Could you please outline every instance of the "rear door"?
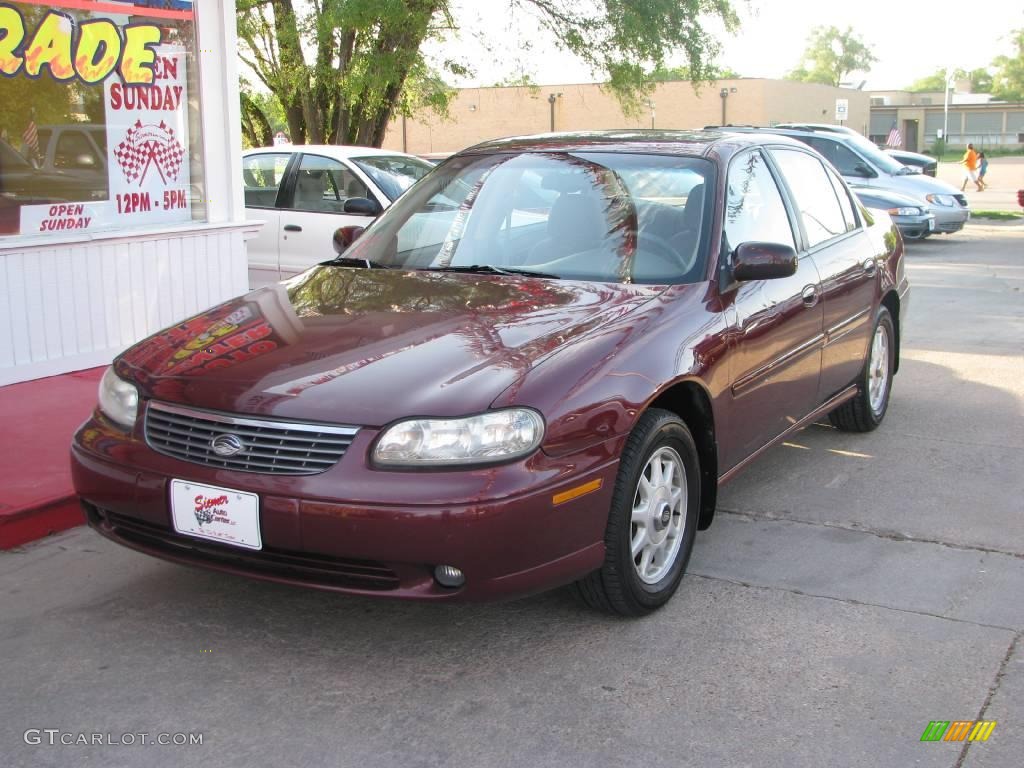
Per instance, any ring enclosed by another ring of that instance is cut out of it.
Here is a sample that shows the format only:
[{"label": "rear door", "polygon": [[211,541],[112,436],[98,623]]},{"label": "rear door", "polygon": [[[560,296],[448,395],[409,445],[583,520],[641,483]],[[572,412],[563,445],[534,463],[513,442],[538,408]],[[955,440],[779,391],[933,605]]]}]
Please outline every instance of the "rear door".
[{"label": "rear door", "polygon": [[334,256],[333,235],[337,228],[352,225],[365,227],[374,220],[373,216],[343,213],[345,201],[352,198],[368,198],[376,200],[382,208],[389,204],[364,181],[350,165],[340,160],[316,154],[302,152],[281,198],[279,266],[282,278],[288,278]]},{"label": "rear door", "polygon": [[277,205],[288,167],[295,153],[283,151],[270,153],[256,153],[245,155],[242,162],[245,207],[247,220],[265,222],[254,237],[247,241],[250,288],[258,288],[280,280],[279,261],[280,213]]},{"label": "rear door", "polygon": [[[734,348],[730,354],[733,404],[729,417],[730,444],[722,448],[727,470],[765,445],[813,410],[817,396],[820,370],[823,314],[817,295],[819,279],[814,261],[806,252],[801,254],[796,274],[787,278],[743,282],[724,298],[727,312],[734,312]],[[730,253],[742,242],[758,241],[785,244],[800,253],[803,246],[795,211],[788,206],[761,149],[742,153],[732,160],[728,174],[725,220],[723,226],[725,250]]]},{"label": "rear door", "polygon": [[821,278],[820,297],[824,307],[824,342],[821,377],[817,399],[820,404],[855,381],[863,366],[874,318],[872,314],[878,292],[879,276],[875,255],[849,192],[834,172],[813,155],[800,149],[773,148],[772,155],[782,172],[799,208],[808,244],[808,252],[814,261]]}]

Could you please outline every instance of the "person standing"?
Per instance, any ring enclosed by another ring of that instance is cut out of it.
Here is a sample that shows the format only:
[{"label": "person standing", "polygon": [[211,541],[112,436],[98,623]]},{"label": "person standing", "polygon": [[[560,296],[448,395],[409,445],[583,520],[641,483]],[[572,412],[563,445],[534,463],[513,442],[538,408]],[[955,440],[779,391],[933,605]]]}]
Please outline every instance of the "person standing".
[{"label": "person standing", "polygon": [[961,192],[965,190],[966,185],[969,180],[973,182],[976,186],[978,191],[982,191],[983,187],[979,181],[978,176],[978,154],[974,149],[973,144],[969,143],[962,159],[961,163],[965,168],[965,174],[961,188]]},{"label": "person standing", "polygon": [[982,190],[986,189],[988,185],[985,179],[987,172],[989,163],[985,154],[982,150],[978,155],[979,166],[978,167],[978,181],[980,184]]}]

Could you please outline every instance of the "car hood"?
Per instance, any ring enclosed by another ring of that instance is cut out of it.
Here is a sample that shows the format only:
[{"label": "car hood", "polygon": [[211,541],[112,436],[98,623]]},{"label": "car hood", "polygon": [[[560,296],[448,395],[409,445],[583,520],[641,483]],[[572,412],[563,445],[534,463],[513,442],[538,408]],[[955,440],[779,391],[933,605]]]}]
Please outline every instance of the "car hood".
[{"label": "car hood", "polygon": [[142,397],[228,412],[378,427],[406,415],[455,416],[484,411],[496,396],[555,351],[644,304],[663,290],[659,287],[501,276],[319,266],[291,280],[241,296],[144,340],[124,353],[115,363],[118,374],[137,383]]},{"label": "car hood", "polygon": [[867,187],[851,186],[852,190],[866,207],[917,207],[921,206],[921,199],[889,190]]},{"label": "car hood", "polygon": [[876,188],[887,190],[910,196],[923,201],[926,195],[931,194],[955,195],[960,194],[960,190],[947,183],[923,174],[909,174],[911,175],[879,177]]}]

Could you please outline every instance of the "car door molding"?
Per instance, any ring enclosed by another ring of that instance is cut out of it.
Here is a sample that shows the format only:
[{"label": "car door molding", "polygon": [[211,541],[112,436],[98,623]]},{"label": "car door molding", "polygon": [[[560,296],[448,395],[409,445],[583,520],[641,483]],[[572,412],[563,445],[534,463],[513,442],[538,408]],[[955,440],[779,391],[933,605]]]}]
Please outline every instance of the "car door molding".
[{"label": "car door molding", "polygon": [[757,385],[771,376],[798,361],[811,352],[819,351],[824,346],[825,334],[818,335],[795,347],[786,350],[782,354],[761,366],[736,378],[730,387],[734,396],[739,396],[752,390]]}]

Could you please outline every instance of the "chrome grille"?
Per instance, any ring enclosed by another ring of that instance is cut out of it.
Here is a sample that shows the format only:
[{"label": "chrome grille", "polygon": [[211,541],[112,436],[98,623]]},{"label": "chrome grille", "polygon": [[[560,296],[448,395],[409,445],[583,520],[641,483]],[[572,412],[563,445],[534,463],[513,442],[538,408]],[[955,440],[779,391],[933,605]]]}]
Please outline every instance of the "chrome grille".
[{"label": "chrome grille", "polygon": [[[148,445],[159,453],[178,459],[204,465],[248,472],[295,475],[314,474],[325,471],[336,463],[346,451],[358,431],[357,427],[308,424],[271,420],[260,420],[151,402],[146,410],[145,434]],[[221,435],[234,435],[242,444],[241,450],[230,456],[217,455],[211,442]]]}]

